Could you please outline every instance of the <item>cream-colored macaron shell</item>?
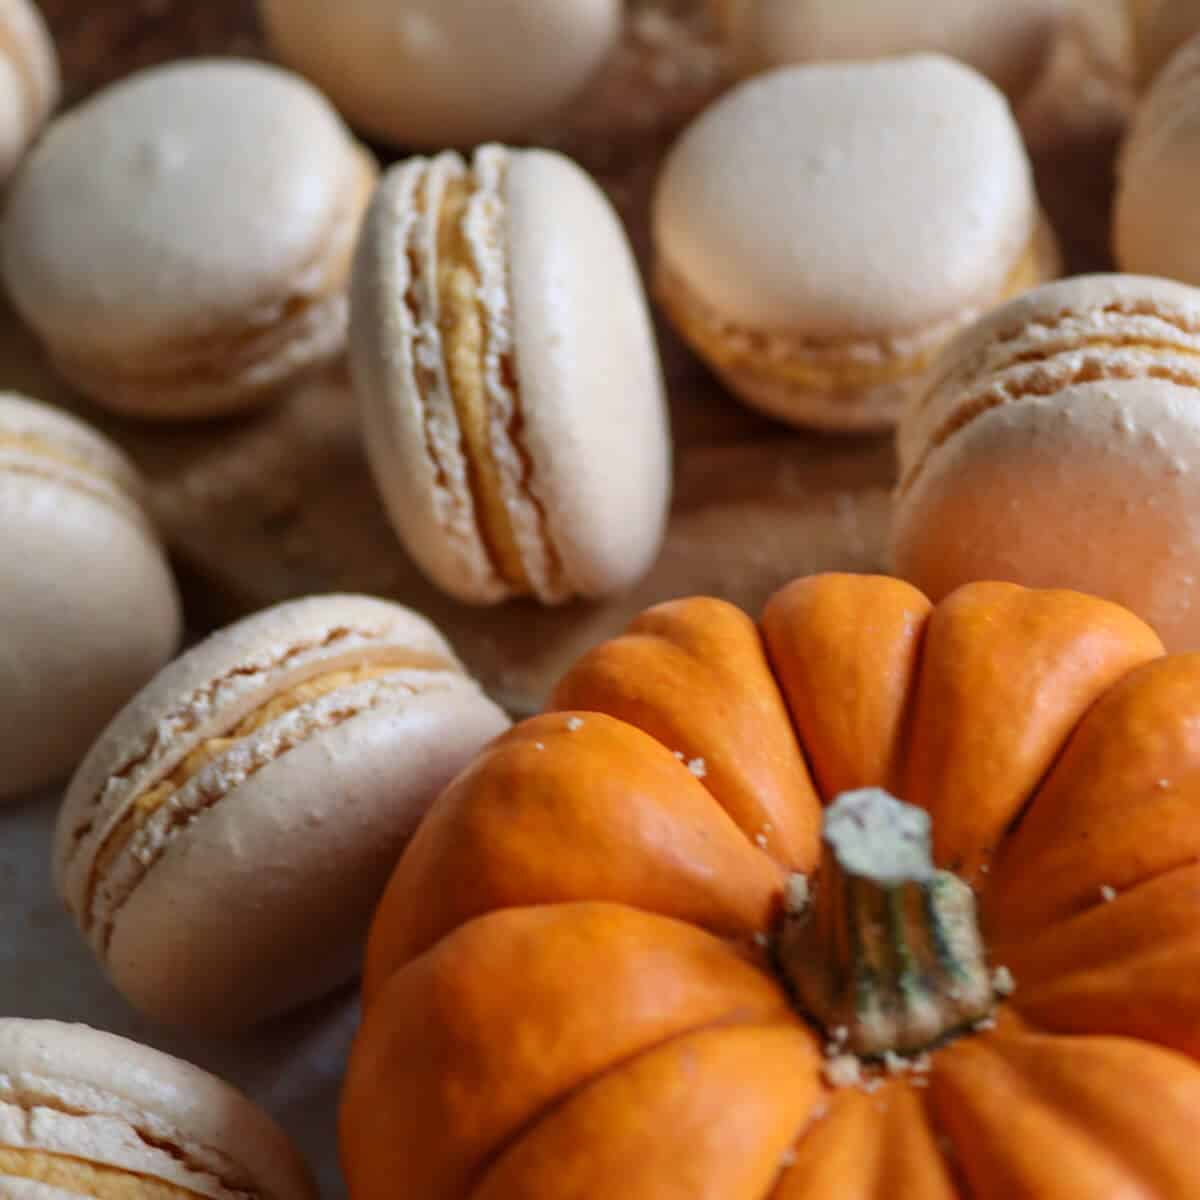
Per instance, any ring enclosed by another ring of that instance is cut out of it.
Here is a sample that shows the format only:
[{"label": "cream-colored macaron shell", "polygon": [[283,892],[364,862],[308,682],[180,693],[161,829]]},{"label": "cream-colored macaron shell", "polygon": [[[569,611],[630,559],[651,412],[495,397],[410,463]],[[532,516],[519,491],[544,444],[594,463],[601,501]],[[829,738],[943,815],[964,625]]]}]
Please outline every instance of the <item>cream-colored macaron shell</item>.
[{"label": "cream-colored macaron shell", "polygon": [[894,569],[937,599],[973,578],[1003,579],[1038,587],[1069,587],[1121,602],[1150,623],[1173,651],[1200,651],[1200,345],[1200,290],[1159,279],[1108,275],[1071,278],[1030,293],[989,316],[947,350],[930,392],[907,413],[899,438],[901,477],[893,513],[892,552]]},{"label": "cream-colored macaron shell", "polygon": [[143,507],[143,486],[133,467],[116,447],[81,422],[47,406],[10,394],[0,394],[0,560],[4,563],[0,600],[0,799],[14,798],[67,777],[107,722],[175,652],[181,629],[180,604],[166,557]]},{"label": "cream-colored macaron shell", "polygon": [[1038,213],[1030,165],[1004,96],[977,73],[942,56],[911,56],[878,62],[788,67],[746,81],[698,118],[674,148],[659,180],[654,206],[658,293],[681,332],[747,402],[791,423],[847,429],[889,426],[935,352],[961,327],[1009,295],[1043,279],[1055,256],[1038,257]]},{"label": "cream-colored macaron shell", "polygon": [[838,60],[874,59],[922,51],[943,53],[968,63],[1017,101],[1037,82],[1048,59],[1065,10],[1062,0],[886,0],[736,0],[726,4],[725,28],[736,66],[746,75],[789,64]]},{"label": "cream-colored macaron shell", "polygon": [[507,727],[507,719],[466,674],[442,636],[422,617],[397,605],[365,597],[327,596],[295,601],[257,614],[213,635],[172,663],[119,714],[82,764],[66,795],[58,825],[55,855],[58,888],[102,964],[131,1004],[164,1023],[225,1031],[242,1028],[326,993],[356,971],[368,920],[404,844],[435,795],[484,743]]},{"label": "cream-colored macaron shell", "polygon": [[1140,103],[1119,156],[1113,231],[1114,252],[1122,271],[1161,276],[1200,284],[1200,206],[1195,201],[1200,192],[1200,38],[1196,38],[1177,53]]},{"label": "cream-colored macaron shell", "polygon": [[671,485],[669,431],[658,352],[637,268],[620,221],[599,188],[581,169],[560,154],[481,148],[470,166],[454,153],[402,163],[386,176],[370,209],[358,251],[352,290],[351,358],[372,469],[393,524],[418,565],[447,592],[467,602],[488,603],[526,593],[552,604],[576,596],[601,596],[630,586],[650,567],[663,537]]},{"label": "cream-colored macaron shell", "polygon": [[52,39],[39,10],[30,0],[0,0],[0,183],[7,180],[30,144],[46,122],[58,101],[61,87],[57,55]]},{"label": "cream-colored macaron shell", "polygon": [[1136,7],[1132,16],[1134,25],[1137,74],[1139,82],[1144,86],[1150,85],[1182,46],[1200,32],[1200,5],[1194,0],[1152,0]]},{"label": "cream-colored macaron shell", "polygon": [[18,174],[7,205],[0,254],[5,282],[18,309],[44,341],[61,371],[85,392],[114,409],[144,417],[175,418],[216,414],[246,407],[309,368],[333,358],[344,348],[347,313],[345,289],[355,237],[375,178],[375,164],[354,141],[329,103],[302,78],[249,60],[191,60],[147,70],[113,85],[53,122]]},{"label": "cream-colored macaron shell", "polygon": [[520,138],[574,97],[616,47],[622,24],[622,0],[411,0],[260,0],[259,8],[271,44],[281,60],[308,76],[330,97],[353,124],[385,142],[433,149]]},{"label": "cream-colored macaron shell", "polygon": [[41,1020],[0,1018],[0,1196],[17,1200],[50,1200],[55,1196],[156,1197],[197,1197],[209,1200],[316,1200],[316,1189],[306,1163],[285,1133],[267,1114],[236,1089],[194,1065],[129,1040],[84,1026]]}]

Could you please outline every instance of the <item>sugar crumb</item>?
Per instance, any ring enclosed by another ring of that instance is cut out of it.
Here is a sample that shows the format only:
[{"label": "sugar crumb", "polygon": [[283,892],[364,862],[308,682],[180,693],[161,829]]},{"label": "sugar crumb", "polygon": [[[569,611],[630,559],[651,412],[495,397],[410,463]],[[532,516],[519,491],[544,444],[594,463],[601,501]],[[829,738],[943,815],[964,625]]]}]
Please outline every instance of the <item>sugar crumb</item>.
[{"label": "sugar crumb", "polygon": [[754,840],[759,847],[765,850],[768,845],[768,839],[766,834],[761,832],[756,835]]},{"label": "sugar crumb", "polygon": [[1015,989],[1015,980],[1010,970],[1004,966],[999,966],[992,973],[992,985],[997,994],[1004,996],[1011,995]]},{"label": "sugar crumb", "polygon": [[977,1033],[995,1030],[997,1023],[994,1016],[988,1016],[975,1021],[971,1026],[972,1031]]},{"label": "sugar crumb", "polygon": [[760,931],[753,934],[753,940],[757,946],[765,948],[770,943],[766,933]]},{"label": "sugar crumb", "polygon": [[922,1052],[911,1060],[911,1070],[913,1074],[923,1075],[928,1074],[932,1066],[932,1061],[930,1055],[926,1052]]},{"label": "sugar crumb", "polygon": [[705,778],[707,774],[707,768],[706,763],[703,757],[697,757],[687,762],[687,768],[693,775],[699,779]]},{"label": "sugar crumb", "polygon": [[1107,903],[1112,903],[1117,897],[1117,892],[1115,888],[1109,885],[1104,885],[1100,887],[1100,894],[1103,901]]},{"label": "sugar crumb", "polygon": [[797,1160],[797,1155],[794,1148],[789,1147],[783,1154],[780,1159],[780,1167],[785,1170],[794,1166]]},{"label": "sugar crumb", "polygon": [[535,742],[535,751],[545,751],[545,743],[538,741],[540,742]]},{"label": "sugar crumb", "polygon": [[673,752],[675,758],[681,762],[685,760],[685,752],[677,750]]},{"label": "sugar crumb", "polygon": [[584,726],[584,722],[581,718],[575,717],[569,717],[566,722],[566,727],[569,731],[574,732],[579,730]]},{"label": "sugar crumb", "polygon": [[890,1075],[894,1076],[906,1074],[911,1070],[912,1065],[911,1061],[891,1050],[885,1052],[883,1061],[886,1072]]},{"label": "sugar crumb", "polygon": [[824,1068],[824,1076],[833,1087],[846,1087],[857,1086],[862,1083],[861,1063],[858,1057],[852,1054],[839,1054],[826,1060]]},{"label": "sugar crumb", "polygon": [[1166,778],[1159,778],[1156,783],[1157,788],[1161,790],[1168,790],[1170,787],[1170,780]]},{"label": "sugar crumb", "polygon": [[862,1084],[862,1090],[868,1094],[873,1094],[885,1085],[881,1077],[871,1077]]},{"label": "sugar crumb", "polygon": [[810,901],[810,889],[808,877],[800,873],[792,873],[787,880],[785,899],[785,908],[788,915],[797,916],[806,910]]},{"label": "sugar crumb", "polygon": [[836,1043],[841,1044],[845,1044],[849,1037],[849,1032],[848,1027],[842,1025],[835,1027],[832,1031],[832,1035]]}]

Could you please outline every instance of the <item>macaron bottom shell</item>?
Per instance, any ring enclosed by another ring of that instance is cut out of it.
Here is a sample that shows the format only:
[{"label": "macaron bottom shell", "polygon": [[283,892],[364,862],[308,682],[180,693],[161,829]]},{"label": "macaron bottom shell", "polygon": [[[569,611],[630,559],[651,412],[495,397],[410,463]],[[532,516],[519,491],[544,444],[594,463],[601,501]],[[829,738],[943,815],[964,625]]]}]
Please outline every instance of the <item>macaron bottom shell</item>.
[{"label": "macaron bottom shell", "polygon": [[965,415],[962,426],[928,455],[919,474],[897,495],[892,540],[893,568],[936,600],[971,579],[999,579],[1036,587],[1062,587],[1097,594],[1126,606],[1150,623],[1172,652],[1200,651],[1200,420],[1193,388],[1157,380],[1078,383],[1047,397],[1032,397]]}]

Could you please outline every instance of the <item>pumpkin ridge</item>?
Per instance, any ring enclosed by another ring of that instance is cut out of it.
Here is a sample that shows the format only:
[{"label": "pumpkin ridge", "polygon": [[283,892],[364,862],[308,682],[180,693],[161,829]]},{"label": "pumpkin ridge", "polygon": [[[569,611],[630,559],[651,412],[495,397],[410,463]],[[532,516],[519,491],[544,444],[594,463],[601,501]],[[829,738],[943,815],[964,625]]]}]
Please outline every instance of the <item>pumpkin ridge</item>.
[{"label": "pumpkin ridge", "polygon": [[490,1170],[512,1147],[530,1134],[536,1127],[590,1088],[607,1078],[626,1070],[641,1059],[701,1034],[734,1029],[764,1029],[781,1028],[798,1029],[814,1043],[814,1049],[819,1056],[817,1040],[810,1024],[794,1012],[777,1021],[763,1021],[761,1017],[731,1012],[716,1019],[703,1022],[692,1028],[677,1031],[621,1057],[581,1080],[567,1091],[560,1094],[526,1121],[481,1162],[464,1200],[474,1200],[485,1184]]}]

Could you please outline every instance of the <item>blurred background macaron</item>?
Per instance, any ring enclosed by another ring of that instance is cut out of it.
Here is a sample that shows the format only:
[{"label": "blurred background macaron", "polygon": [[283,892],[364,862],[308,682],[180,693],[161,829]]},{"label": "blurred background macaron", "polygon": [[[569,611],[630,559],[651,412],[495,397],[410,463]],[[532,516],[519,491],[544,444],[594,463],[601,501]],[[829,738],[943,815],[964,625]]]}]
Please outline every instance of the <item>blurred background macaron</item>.
[{"label": "blurred background macaron", "polygon": [[445,591],[467,603],[493,603],[512,596],[533,596],[545,603],[607,595],[631,586],[650,568],[663,539],[671,490],[670,436],[658,350],[638,270],[621,222],[595,181],[559,153],[488,146],[469,163],[453,152],[404,162],[386,174],[368,213],[356,260],[352,291],[351,361],[370,463],[392,523],[418,566]]},{"label": "blurred background macaron", "polygon": [[1200,31],[1200,4],[1195,0],[1130,0],[1137,77],[1142,86],[1149,86],[1179,49]]},{"label": "blurred background macaron", "polygon": [[347,320],[346,284],[359,223],[377,174],[373,160],[352,138],[330,104],[304,80],[279,68],[247,61],[211,59],[185,61],[143,71],[109,87],[52,123],[15,178],[0,233],[0,267],[11,298],[66,378],[98,403],[125,414],[162,420],[217,415],[247,408],[306,371],[333,359],[344,350]]},{"label": "blurred background macaron", "polygon": [[990,315],[946,350],[929,393],[909,410],[898,434],[901,480],[895,498],[891,551],[895,570],[936,600],[972,579],[1006,580],[1034,587],[1066,587],[1116,600],[1149,622],[1173,653],[1200,649],[1200,289],[1160,279],[1125,275],[1095,275],[1067,279],[1030,293]]},{"label": "blurred background macaron", "polygon": [[61,85],[56,49],[39,9],[31,0],[0,0],[0,183],[7,181],[28,147],[50,116],[58,101]]},{"label": "blurred background macaron", "polygon": [[509,721],[466,673],[437,629],[411,610],[369,597],[321,596],[286,603],[240,621],[198,644],[162,671],[114,720],[93,747],[71,782],[58,819],[54,864],[59,891],[101,964],[134,1007],[164,1024],[221,1032],[237,1031],[329,992],[356,972],[371,914],[405,843],[437,793]]},{"label": "blurred background macaron", "polygon": [[397,145],[434,149],[521,138],[572,100],[616,48],[622,25],[622,0],[390,0],[258,0],[268,39],[279,59],[313,80],[333,101],[352,124],[377,139]]},{"label": "blurred background macaron", "polygon": [[959,59],[985,75],[1016,104],[1036,85],[1050,57],[1066,8],[1064,0],[889,0],[885,4],[876,0],[712,0],[736,70],[749,75],[780,66],[822,61],[875,59],[918,52],[938,52]]},{"label": "blurred background macaron", "polygon": [[922,55],[875,61],[780,68],[739,85],[699,117],[673,148],[658,182],[653,211],[657,297],[682,335],[746,403],[788,423],[845,431],[890,428],[943,345],[981,313],[1057,273],[1054,239],[1041,220],[1028,157],[1005,98],[977,72],[942,56]]},{"label": "blurred background macaron", "polygon": [[1162,276],[1200,285],[1200,35],[1180,48],[1140,102],[1116,163],[1118,178],[1113,217],[1113,249],[1119,267],[1126,272]]},{"label": "blurred background macaron", "polygon": [[175,652],[181,632],[180,603],[164,552],[144,508],[142,483],[133,466],[113,444],[75,418],[23,397],[0,393],[0,562],[4,563],[0,600],[0,799],[13,799],[68,777],[101,729]]},{"label": "blurred background macaron", "polygon": [[316,1200],[316,1186],[298,1149],[270,1117],[231,1085],[184,1061],[129,1040],[82,1025],[4,1017],[0,1021],[0,1195],[13,1200],[63,1200],[86,1197],[114,1200],[162,1200],[191,1197],[213,1200]]}]

